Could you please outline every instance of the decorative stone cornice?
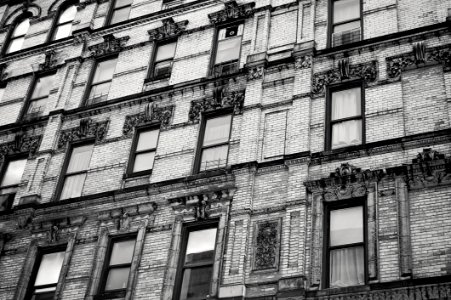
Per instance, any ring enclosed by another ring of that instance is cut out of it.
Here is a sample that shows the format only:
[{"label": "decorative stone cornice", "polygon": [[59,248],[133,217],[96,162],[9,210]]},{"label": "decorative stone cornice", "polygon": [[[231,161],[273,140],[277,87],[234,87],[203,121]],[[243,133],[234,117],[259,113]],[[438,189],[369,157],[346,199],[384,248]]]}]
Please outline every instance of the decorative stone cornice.
[{"label": "decorative stone cornice", "polygon": [[206,112],[213,111],[218,109],[227,108],[233,108],[233,114],[241,114],[245,96],[245,90],[237,91],[230,91],[227,86],[221,86],[214,89],[213,97],[207,97],[203,99],[199,100],[195,100],[191,102],[191,107],[189,113],[189,122],[195,122],[199,121],[200,115],[202,112]]},{"label": "decorative stone cornice", "polygon": [[62,238],[75,231],[83,225],[87,218],[81,215],[79,216],[75,216],[60,218],[52,219],[50,220],[46,218],[37,218],[31,222],[30,227],[31,232],[35,238],[45,238],[49,243],[53,243],[57,242]]},{"label": "decorative stone cornice", "polygon": [[249,68],[247,74],[247,80],[249,81],[263,78],[264,74],[265,67],[263,66],[254,66],[256,67]]},{"label": "decorative stone cornice", "polygon": [[396,56],[386,58],[388,77],[393,80],[399,80],[403,71],[437,64],[443,64],[444,71],[451,71],[451,44],[431,48],[427,49],[423,43],[418,43],[413,45],[412,52]]},{"label": "decorative stone cornice", "polygon": [[180,35],[184,32],[189,21],[185,20],[180,22],[174,22],[173,18],[169,18],[162,20],[163,24],[161,27],[154,29],[148,31],[150,41],[157,40],[163,40],[165,39],[174,38]]},{"label": "decorative stone cornice", "polygon": [[8,155],[17,154],[21,153],[22,154],[28,153],[29,157],[34,154],[38,148],[41,141],[42,135],[30,136],[26,136],[21,132],[16,135],[14,141],[2,144],[0,144],[0,162]]},{"label": "decorative stone cornice", "polygon": [[95,122],[88,118],[80,120],[80,125],[77,127],[64,130],[61,131],[57,146],[59,150],[61,148],[66,146],[70,143],[76,141],[91,139],[95,139],[96,142],[103,140],[106,134],[108,125],[108,121],[99,122]]},{"label": "decorative stone cornice", "polygon": [[196,193],[190,194],[180,197],[167,199],[168,201],[177,215],[184,217],[193,218],[196,220],[204,220],[217,215],[225,208],[228,208],[231,201],[236,190],[235,188],[225,188],[223,189],[210,191],[202,193]]},{"label": "decorative stone cornice", "polygon": [[312,64],[312,56],[308,55],[306,56],[296,57],[295,62],[295,68],[298,69],[304,69],[311,68]]},{"label": "decorative stone cornice", "polygon": [[225,4],[225,9],[208,15],[209,19],[212,24],[217,24],[227,22],[232,20],[241,19],[251,16],[254,12],[254,8],[255,4],[254,2],[245,4],[239,6],[235,1],[230,1]]},{"label": "decorative stone cornice", "polygon": [[123,130],[123,135],[130,135],[133,131],[134,127],[152,123],[155,122],[160,122],[160,128],[164,129],[168,127],[173,114],[174,106],[158,107],[154,105],[147,105],[144,111],[137,114],[131,115],[126,116],[124,125]]},{"label": "decorative stone cornice", "polygon": [[150,215],[157,209],[157,204],[153,202],[144,203],[135,205],[119,208],[99,212],[97,218],[100,222],[100,226],[105,227],[114,226],[118,230],[128,230],[131,226],[133,222],[139,224],[142,220],[147,220]]},{"label": "decorative stone cornice", "polygon": [[45,71],[49,70],[53,68],[57,62],[56,58],[55,60],[56,52],[56,51],[52,49],[51,50],[47,50],[45,53],[45,59],[43,63],[39,64],[39,67],[41,71]]},{"label": "decorative stone cornice", "polygon": [[104,41],[101,43],[90,46],[88,49],[90,51],[90,55],[94,57],[97,57],[120,52],[125,46],[126,42],[129,40],[129,36],[125,36],[120,38],[115,38],[113,34],[109,34],[104,36],[103,37]]},{"label": "decorative stone cornice", "polygon": [[345,60],[340,63],[340,67],[334,69],[319,73],[314,74],[313,79],[313,83],[312,90],[313,94],[324,94],[326,86],[328,85],[346,80],[354,80],[358,79],[363,80],[365,84],[368,84],[375,81],[377,78],[377,61],[373,61],[366,63],[354,65],[347,65],[346,60]]}]

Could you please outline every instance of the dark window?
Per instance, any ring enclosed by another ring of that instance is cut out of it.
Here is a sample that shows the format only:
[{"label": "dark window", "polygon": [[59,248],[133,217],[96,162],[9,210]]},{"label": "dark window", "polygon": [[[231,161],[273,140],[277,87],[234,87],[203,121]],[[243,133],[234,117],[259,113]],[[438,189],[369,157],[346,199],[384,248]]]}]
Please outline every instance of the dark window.
[{"label": "dark window", "polygon": [[335,149],[348,146],[361,144],[364,142],[363,121],[363,103],[362,86],[357,86],[347,89],[331,90],[329,97],[329,114],[328,118],[329,122],[327,135],[329,140],[328,145],[330,149]]},{"label": "dark window", "polygon": [[151,170],[153,166],[159,134],[159,129],[154,129],[152,130],[142,130],[138,131],[134,142],[129,169],[129,173],[136,173],[145,172]]},{"label": "dark window", "polygon": [[25,40],[25,36],[27,33],[30,25],[29,18],[25,18],[20,22],[16,25],[9,39],[8,48],[7,46],[6,53],[10,53],[18,51],[22,49],[23,44]]},{"label": "dark window", "polygon": [[109,24],[115,24],[124,21],[128,20],[133,0],[116,0],[114,1],[113,2],[113,6],[112,10]]},{"label": "dark window", "polygon": [[216,53],[214,61],[214,75],[218,76],[223,75],[229,74],[237,71],[239,67],[239,61],[241,46],[242,37],[244,25],[240,24],[219,29],[218,32],[216,48]]},{"label": "dark window", "polygon": [[328,267],[328,279],[329,287],[334,288],[361,285],[365,284],[365,242],[364,209],[363,205],[358,206],[329,208],[328,215],[328,245],[327,249]]},{"label": "dark window", "polygon": [[61,251],[55,252],[50,252],[46,251],[39,256],[32,275],[30,283],[29,297],[26,298],[33,300],[49,300],[53,299],[60,274],[65,254],[65,250]]},{"label": "dark window", "polygon": [[82,191],[86,177],[92,154],[93,148],[93,144],[87,144],[89,145],[78,146],[73,148],[71,152],[70,158],[68,162],[66,171],[65,172],[63,184],[60,197],[61,200],[70,198],[79,197],[81,196]]},{"label": "dark window", "polygon": [[116,292],[126,289],[131,267],[135,245],[135,238],[122,238],[118,239],[112,239],[110,246],[108,256],[104,270],[103,282],[101,291],[102,293],[109,292]]},{"label": "dark window", "polygon": [[26,165],[27,159],[24,158],[20,159],[10,159],[5,162],[2,169],[2,174],[0,184],[0,212],[6,211],[11,209],[17,189],[17,187],[20,182]]},{"label": "dark window", "polygon": [[28,108],[26,114],[28,116],[39,116],[44,113],[50,92],[54,85],[54,77],[53,73],[52,75],[42,76],[35,81],[34,86],[29,102]]},{"label": "dark window", "polygon": [[224,115],[212,118],[207,118],[204,123],[204,127],[201,136],[202,139],[201,148],[199,152],[200,155],[198,171],[221,168],[226,166],[227,162],[229,147],[229,143],[232,115]]},{"label": "dark window", "polygon": [[213,267],[215,252],[216,235],[217,231],[216,224],[211,224],[207,227],[185,227],[183,237],[183,250],[181,254],[180,266],[178,272],[177,295],[179,300],[196,300],[207,299],[210,293],[210,289],[213,272]]},{"label": "dark window", "polygon": [[59,16],[56,26],[53,33],[52,40],[56,40],[64,38],[70,36],[72,32],[72,23],[75,17],[77,10],[76,6],[75,5],[71,5],[63,10]]},{"label": "dark window", "polygon": [[341,45],[359,41],[361,40],[361,15],[360,0],[332,0],[333,9],[332,10],[332,46],[339,46]]},{"label": "dark window", "polygon": [[155,79],[164,78],[170,77],[172,69],[173,59],[175,54],[176,46],[177,42],[168,43],[157,45],[156,50],[153,67],[151,78]]},{"label": "dark window", "polygon": [[106,100],[108,95],[115,69],[117,61],[117,57],[113,59],[105,60],[97,62],[92,80],[90,85],[89,90],[87,105],[98,103]]}]

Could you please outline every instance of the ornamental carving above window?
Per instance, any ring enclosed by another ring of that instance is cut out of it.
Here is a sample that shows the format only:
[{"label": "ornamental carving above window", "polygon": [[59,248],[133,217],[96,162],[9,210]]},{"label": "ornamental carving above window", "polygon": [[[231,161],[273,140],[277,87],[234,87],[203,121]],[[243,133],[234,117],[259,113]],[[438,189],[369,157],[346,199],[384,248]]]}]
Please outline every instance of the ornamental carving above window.
[{"label": "ornamental carving above window", "polygon": [[0,162],[8,155],[22,153],[29,153],[30,156],[34,154],[38,148],[40,144],[42,137],[41,135],[27,136],[26,137],[23,133],[19,133],[15,135],[14,141],[2,144],[0,144]]},{"label": "ornamental carving above window", "polygon": [[339,62],[339,68],[335,68],[324,72],[314,74],[313,79],[313,83],[312,90],[313,94],[324,94],[326,86],[346,80],[363,80],[367,84],[374,82],[377,78],[377,62],[373,61],[366,63],[354,65],[349,65],[347,58]]},{"label": "ornamental carving above window", "polygon": [[168,127],[172,118],[174,106],[159,107],[152,105],[147,105],[144,111],[133,115],[126,116],[126,117],[123,129],[123,135],[130,135],[133,131],[134,127],[154,122],[160,122],[160,128],[164,129]]},{"label": "ornamental carving above window", "polygon": [[104,41],[98,44],[93,45],[87,48],[90,52],[90,55],[96,57],[119,52],[124,48],[126,43],[129,39],[129,36],[123,36],[125,37],[116,38],[113,34],[110,34],[103,36]]},{"label": "ornamental carving above window", "polygon": [[241,5],[239,5],[234,1],[230,1],[225,4],[225,9],[208,15],[209,19],[212,24],[216,24],[225,22],[237,19],[245,18],[253,15],[255,3],[254,2]]},{"label": "ornamental carving above window", "polygon": [[148,31],[150,41],[157,40],[161,40],[176,37],[182,34],[185,30],[189,20],[185,20],[180,22],[175,22],[172,18],[168,18],[163,20],[162,19],[163,25],[161,27],[154,29]]},{"label": "ornamental carving above window", "polygon": [[70,143],[76,141],[92,139],[95,139],[96,142],[103,140],[106,135],[108,125],[108,121],[99,122],[95,122],[90,119],[82,119],[78,127],[62,130],[58,142],[58,149],[65,147]]}]

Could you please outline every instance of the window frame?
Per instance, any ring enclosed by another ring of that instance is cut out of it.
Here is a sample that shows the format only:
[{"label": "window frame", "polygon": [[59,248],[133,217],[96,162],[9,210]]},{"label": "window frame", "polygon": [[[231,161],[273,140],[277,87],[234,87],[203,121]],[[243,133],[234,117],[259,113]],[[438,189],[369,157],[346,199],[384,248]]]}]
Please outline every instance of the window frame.
[{"label": "window frame", "polygon": [[[323,272],[323,282],[325,282],[325,288],[331,288],[336,289],[352,287],[354,286],[338,287],[330,287],[330,251],[333,250],[362,246],[364,254],[364,284],[355,286],[365,286],[368,282],[368,233],[368,222],[367,201],[366,196],[351,199],[349,200],[340,200],[329,203],[325,203],[325,211],[324,226],[325,230],[324,234],[325,238],[324,243],[324,256],[323,260],[325,263],[325,272]],[[330,215],[331,211],[348,208],[352,208],[355,207],[362,207],[362,219],[363,241],[359,243],[356,243],[330,247]]]},{"label": "window frame", "polygon": [[360,20],[360,41],[362,41],[364,36],[363,25],[363,5],[362,0],[358,0],[359,2],[360,16],[359,18],[351,19],[347,21],[339,22],[335,24],[334,21],[334,3],[339,1],[341,0],[328,0],[328,7],[330,8],[328,12],[328,23],[327,48],[336,47],[341,47],[341,46],[353,44],[359,42],[347,43],[349,44],[344,44],[337,46],[333,46],[333,31],[335,26],[344,24],[357,21],[358,20]]},{"label": "window frame", "polygon": [[[23,120],[29,115],[28,112],[31,102],[39,100],[46,98],[48,99],[50,97],[51,91],[54,87],[53,88],[49,90],[49,94],[45,97],[35,98],[37,99],[32,99],[32,96],[37,85],[39,79],[48,76],[56,76],[56,70],[49,70],[51,71],[41,72],[33,75],[33,76],[30,87],[27,92],[27,94],[25,104],[22,109],[22,111],[19,116],[20,116],[20,120]],[[39,115],[38,118],[40,117]]]},{"label": "window frame", "polygon": [[[155,156],[157,150],[161,132],[159,124],[154,124],[154,125],[135,128],[135,132],[133,138],[129,159],[127,170],[127,177],[132,177],[144,175],[148,175],[152,174],[153,165],[151,169],[135,172],[133,172],[134,162],[135,164],[136,155],[139,154],[151,152],[155,152]],[[138,154],[136,149],[138,144],[139,137],[142,132],[146,132],[149,131],[158,131],[158,135],[155,148],[145,150],[141,150]]]},{"label": "window frame", "polygon": [[[172,38],[163,40],[157,41],[155,41],[153,49],[153,53],[152,53],[147,76],[147,81],[158,80],[163,79],[170,78],[172,74],[172,70],[176,51],[177,51],[178,42],[178,38]],[[160,61],[157,62],[156,59],[158,48],[165,45],[172,44],[170,43],[175,43],[175,48],[174,55],[171,60],[172,61],[171,68],[171,73],[164,75],[155,76],[154,71],[155,73],[155,67],[156,63],[164,62],[170,60],[168,59]]]},{"label": "window frame", "polygon": [[[99,85],[108,82],[112,83],[116,69],[118,61],[118,54],[113,54],[115,55],[109,55],[95,59],[93,66],[89,75],[88,81],[87,82],[87,86],[83,97],[82,106],[89,106],[98,104],[103,103],[108,101],[108,97],[109,93],[108,91],[107,97],[105,101],[101,101],[97,103],[88,103],[91,98],[89,98],[91,92],[93,87],[93,81],[99,64],[106,61],[115,59],[116,61],[115,69],[111,78],[111,80],[98,82],[95,85]],[[110,84],[110,88],[111,90],[111,86]]]},{"label": "window frame", "polygon": [[[108,277],[109,272],[111,269],[120,268],[128,265],[130,269],[128,281],[130,277],[137,244],[137,233],[128,233],[121,235],[113,236],[109,237],[108,244],[105,257],[102,268],[100,280],[99,285],[98,296],[102,299],[106,299],[120,297],[125,297],[126,292],[127,288],[106,291],[105,289]],[[128,241],[133,239],[135,242],[131,262],[128,264],[115,265],[111,268],[109,264],[111,258],[113,247],[116,242]]]},{"label": "window frame", "polygon": [[[213,219],[209,220],[199,222],[187,223],[182,225],[181,236],[180,249],[179,256],[177,264],[177,269],[175,279],[174,289],[173,300],[179,300],[183,281],[183,274],[185,269],[189,268],[193,268],[207,266],[211,265],[212,269],[212,277],[210,280],[210,293],[212,286],[212,280],[214,277],[214,268],[218,241],[219,231],[219,219]],[[214,250],[214,255],[213,259],[211,263],[196,264],[185,266],[185,260],[186,250],[189,238],[189,233],[195,231],[209,229],[212,228],[216,228],[216,235],[214,244],[215,246]]]},{"label": "window frame", "polygon": [[[31,299],[34,293],[35,287],[34,285],[37,275],[39,269],[44,255],[54,253],[60,252],[64,252],[66,257],[67,244],[61,244],[61,245],[38,248],[36,257],[31,274],[29,280],[27,290],[25,295],[25,299]],[[64,258],[63,260],[59,276],[61,276],[61,271],[63,270],[64,262]],[[55,293],[59,282],[59,278],[55,285]]]},{"label": "window frame", "polygon": [[77,9],[77,5],[78,1],[76,0],[69,0],[62,4],[58,9],[52,22],[50,33],[47,38],[47,43],[55,42],[60,41],[71,38],[72,36],[72,32],[69,36],[55,40],[55,36],[57,32],[57,29],[59,26],[74,22],[75,18],[70,22],[61,23],[61,24],[58,23],[59,19],[61,16],[65,11],[67,9],[72,6],[75,6]]},{"label": "window frame", "polygon": [[[6,208],[4,211],[0,211],[0,214],[11,211],[16,193],[17,193],[17,187],[21,184],[19,183],[17,184],[4,186],[0,186],[0,197],[4,196],[7,197],[6,204]],[[27,161],[27,155],[23,154],[16,154],[14,155],[10,155],[4,158],[3,163],[2,162],[0,169],[0,184],[2,182],[7,170],[8,165],[12,161],[18,160],[22,160],[23,159]],[[2,192],[5,190],[10,190],[12,191]],[[23,178],[23,173],[22,176]]]},{"label": "window frame", "polygon": [[[356,81],[352,82],[344,83],[345,84],[340,83],[326,87],[326,119],[325,142],[325,151],[338,151],[344,149],[348,149],[352,147],[358,147],[366,144],[365,115],[365,85],[363,81]],[[359,87],[361,91],[361,112],[360,116],[350,117],[332,121],[332,93],[347,90],[357,87]],[[355,120],[359,119],[361,120],[362,142],[361,144],[351,145],[336,148],[332,149],[332,128],[334,124],[346,121]]]},{"label": "window frame", "polygon": [[[70,144],[67,150],[62,169],[58,181],[55,199],[57,201],[64,201],[69,200],[75,198],[69,198],[61,199],[61,196],[63,191],[65,180],[67,176],[67,171],[73,152],[74,148],[85,146],[91,144],[93,145],[93,152],[94,152],[95,141],[91,139],[90,139],[88,140],[87,140]],[[88,165],[88,169],[84,171],[81,171],[69,174],[70,176],[82,174],[80,173],[86,173],[90,170]],[[92,160],[92,155],[93,153],[91,153],[91,158]],[[83,183],[84,185],[86,181],[85,177],[85,182]]]},{"label": "window frame", "polygon": [[[27,12],[15,19],[14,22],[9,26],[11,26],[9,30],[5,39],[5,42],[2,47],[1,54],[2,56],[15,54],[19,52],[24,49],[23,47],[19,50],[12,52],[8,52],[8,50],[10,46],[13,39],[12,38],[14,31],[19,24],[26,19],[29,19],[30,22],[32,17],[33,17],[31,13]],[[23,37],[25,38],[30,28],[28,28],[27,32]],[[17,37],[13,38],[17,40]]]},{"label": "window frame", "polygon": [[[120,7],[116,7],[117,0],[113,0],[109,8],[105,24],[104,26],[111,26],[125,22],[129,20],[130,20],[130,16],[131,10],[133,4],[133,0],[131,0],[131,1],[130,5],[125,5]],[[128,6],[130,7],[130,9],[129,14],[127,20],[115,23],[112,23],[114,12],[119,9],[121,9]]]},{"label": "window frame", "polygon": [[[233,126],[233,111],[230,109],[225,109],[217,112],[213,112],[202,114],[200,124],[201,122],[198,138],[194,166],[194,174],[198,173],[219,170],[217,169],[222,169],[227,167],[230,150],[230,142]],[[205,147],[203,146],[203,142],[205,135],[206,126],[209,119],[213,119],[222,117],[227,115],[231,115],[229,135],[227,143],[220,143],[212,145]],[[220,146],[228,144],[227,156],[226,163],[224,167],[213,168],[204,170],[201,170],[201,164],[202,154],[205,148],[206,149]]]},{"label": "window frame", "polygon": [[[237,20],[239,21],[235,21],[217,26],[215,30],[213,42],[212,52],[209,71],[210,72],[210,76],[215,76],[215,70],[216,66],[220,66],[229,64],[233,62],[235,60],[229,60],[231,61],[224,62],[217,64],[215,63],[217,55],[218,48],[219,42],[219,34],[220,30],[230,27],[243,25],[243,33],[241,36],[241,38],[239,54],[237,61],[237,72],[239,71],[243,45],[243,38],[244,34],[245,24],[243,20]],[[219,77],[223,75],[223,74],[221,74]],[[224,75],[228,75],[229,74],[224,74]],[[236,72],[231,72],[234,73]]]}]

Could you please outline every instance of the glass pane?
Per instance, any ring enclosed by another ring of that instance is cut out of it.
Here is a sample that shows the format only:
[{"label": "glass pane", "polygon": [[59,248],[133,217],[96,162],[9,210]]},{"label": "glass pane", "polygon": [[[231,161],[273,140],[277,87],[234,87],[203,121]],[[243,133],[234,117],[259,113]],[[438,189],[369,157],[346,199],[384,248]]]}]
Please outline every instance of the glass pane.
[{"label": "glass pane", "polygon": [[60,273],[65,254],[65,250],[60,252],[51,253],[43,255],[41,261],[37,274],[34,286],[37,286],[57,283]]},{"label": "glass pane", "polygon": [[36,294],[32,296],[31,300],[53,300],[54,298],[54,291],[56,288],[57,287],[53,287],[51,292],[45,292],[45,293],[40,290],[39,294],[37,290],[35,293]]},{"label": "glass pane", "polygon": [[236,36],[240,36],[244,33],[243,32],[244,25],[242,24],[238,25],[236,25],[230,26],[226,28],[221,29],[218,33],[218,41]]},{"label": "glass pane", "polygon": [[64,10],[64,11],[60,16],[58,22],[58,24],[69,22],[71,22],[74,20],[77,10],[77,8],[73,5]]},{"label": "glass pane", "polygon": [[68,24],[59,25],[56,29],[54,39],[55,40],[61,39],[67,37],[71,35],[72,25],[72,23],[66,23]]},{"label": "glass pane", "polygon": [[363,208],[364,207],[360,206],[342,209],[332,210],[330,213],[330,246],[334,246],[350,244],[354,243],[363,242]]},{"label": "glass pane", "polygon": [[115,7],[120,7],[128,5],[131,5],[133,1],[134,0],[116,0]]},{"label": "glass pane", "polygon": [[331,120],[337,120],[349,117],[357,116],[361,115],[361,87],[357,87],[348,90],[338,91],[332,93],[332,113]]},{"label": "glass pane", "polygon": [[156,62],[169,59],[171,59],[175,56],[176,42],[168,44],[158,46],[157,52],[155,60]]},{"label": "glass pane", "polygon": [[106,283],[105,289],[106,291],[120,289],[124,289],[127,287],[127,283],[129,275],[130,269],[129,267],[126,267],[122,268],[118,268],[112,269],[109,271]]},{"label": "glass pane", "polygon": [[111,81],[110,81],[92,86],[90,93],[89,99],[93,99],[92,100],[89,104],[100,103],[98,102],[106,101],[109,91],[111,85]]},{"label": "glass pane", "polygon": [[8,47],[7,53],[10,53],[18,51],[22,49],[22,45],[23,45],[25,38],[23,37],[19,37],[21,38],[16,38],[10,41],[10,43]]},{"label": "glass pane", "polygon": [[352,42],[359,41],[360,39],[360,24],[361,26],[360,20],[356,21],[355,21],[342,24],[334,26],[333,31],[335,33],[343,33],[348,32],[350,36],[342,36],[342,39],[348,40],[347,39],[351,40],[348,42]]},{"label": "glass pane", "polygon": [[42,99],[32,101],[30,102],[27,114],[32,114],[41,115],[44,113],[46,106],[46,105],[48,98],[40,98]]},{"label": "glass pane", "polygon": [[27,160],[25,159],[22,159],[18,160],[13,160],[9,161],[1,183],[1,186],[6,186],[19,184],[23,174]]},{"label": "glass pane", "polygon": [[6,88],[2,87],[4,88],[0,88],[0,103],[3,99],[4,93]]},{"label": "glass pane", "polygon": [[131,6],[127,6],[122,8],[116,9],[113,13],[113,15],[111,20],[111,24],[115,24],[120,22],[128,20],[129,15]]},{"label": "glass pane", "polygon": [[231,119],[231,115],[228,115],[220,117],[207,120],[205,130],[204,138],[203,142],[203,146],[207,146],[216,144],[221,143],[228,142],[230,134]]},{"label": "glass pane", "polygon": [[75,147],[72,152],[69,164],[67,171],[67,173],[71,173],[81,171],[87,170],[88,169],[92,153],[93,147],[92,143],[89,145]]},{"label": "glass pane", "polygon": [[212,276],[212,266],[207,266],[209,267],[204,267],[192,269],[185,269],[183,273],[183,278],[180,297],[180,300],[195,300],[206,299],[206,297],[210,292],[210,284]]},{"label": "glass pane", "polygon": [[98,63],[93,81],[93,83],[95,83],[110,80],[112,79],[116,65],[117,59],[112,59],[104,61]]},{"label": "glass pane", "polygon": [[227,162],[228,149],[228,145],[224,145],[222,146],[215,147],[204,149],[202,152],[200,170],[205,170],[218,168],[226,166]]},{"label": "glass pane", "polygon": [[45,76],[38,78],[35,84],[33,92],[31,99],[34,99],[44,97],[49,95],[51,89],[53,89],[55,76],[53,75],[48,75],[50,76]]},{"label": "glass pane", "polygon": [[330,287],[334,288],[337,287],[343,287],[356,285],[360,285],[364,284],[364,248],[360,246],[359,247],[355,247],[333,250],[330,253]]},{"label": "glass pane", "polygon": [[4,195],[0,195],[0,212],[9,210],[12,206],[14,200],[15,194],[2,194]]},{"label": "glass pane", "polygon": [[153,165],[155,156],[155,152],[153,150],[152,152],[137,154],[135,158],[133,169],[133,172],[138,172],[146,170],[149,170],[153,168]]},{"label": "glass pane", "polygon": [[187,247],[186,246],[185,264],[188,263],[202,261],[212,261],[214,257],[214,252],[216,239],[216,235],[217,229],[215,228],[206,229],[189,232]]},{"label": "glass pane", "polygon": [[238,36],[238,37],[222,40],[218,42],[218,46],[216,56],[215,64],[218,64],[224,62],[238,59],[240,54],[241,38],[241,36]]},{"label": "glass pane", "polygon": [[144,131],[139,133],[139,137],[137,146],[136,151],[140,151],[143,150],[156,148],[159,134],[159,130],[152,130],[150,131]]},{"label": "glass pane", "polygon": [[154,71],[154,75],[155,77],[167,75],[168,76],[170,76],[172,69],[172,60],[168,60],[166,61],[160,62],[155,64]]},{"label": "glass pane", "polygon": [[349,121],[337,123],[332,126],[332,148],[336,148],[348,146],[353,145],[358,145],[362,143],[362,120],[351,120]]},{"label": "glass pane", "polygon": [[63,188],[60,199],[62,200],[71,198],[80,197],[81,195],[86,176],[86,173],[82,173],[82,174],[67,176],[65,180]]},{"label": "glass pane", "polygon": [[25,19],[17,25],[12,35],[12,37],[14,37],[26,35],[26,34],[28,30],[30,25],[28,17],[27,19]]},{"label": "glass pane", "polygon": [[110,266],[114,265],[131,263],[133,257],[133,253],[135,244],[135,240],[134,239],[132,240],[122,241],[118,242],[114,242],[111,255],[110,262]]},{"label": "glass pane", "polygon": [[355,19],[360,18],[360,9],[359,4],[360,0],[338,0],[340,1],[335,1],[333,5],[334,7],[334,24],[346,21],[347,20]]}]

